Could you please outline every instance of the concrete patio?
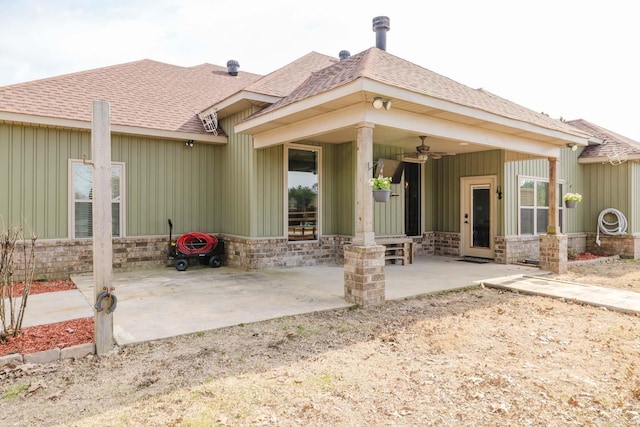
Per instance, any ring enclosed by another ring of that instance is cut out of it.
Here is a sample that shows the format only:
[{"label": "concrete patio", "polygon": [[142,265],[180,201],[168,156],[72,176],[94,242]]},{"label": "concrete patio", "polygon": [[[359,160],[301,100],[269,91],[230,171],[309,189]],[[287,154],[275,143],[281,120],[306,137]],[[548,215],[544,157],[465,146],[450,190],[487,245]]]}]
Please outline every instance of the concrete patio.
[{"label": "concrete patio", "polygon": [[[172,267],[114,274],[114,285],[118,303],[114,316],[114,335],[118,344],[123,345],[286,316],[350,306],[344,299],[344,268],[338,264],[306,267],[257,271],[250,272],[226,267],[215,269],[207,267],[193,267],[182,273]],[[536,268],[522,266],[460,262],[456,257],[417,257],[414,263],[406,266],[386,265],[386,300],[393,300],[429,293],[471,286],[478,280],[521,274],[537,274]],[[66,291],[30,297],[24,326],[56,322],[76,318],[93,316],[94,291],[92,274],[71,277],[80,291]]]}]

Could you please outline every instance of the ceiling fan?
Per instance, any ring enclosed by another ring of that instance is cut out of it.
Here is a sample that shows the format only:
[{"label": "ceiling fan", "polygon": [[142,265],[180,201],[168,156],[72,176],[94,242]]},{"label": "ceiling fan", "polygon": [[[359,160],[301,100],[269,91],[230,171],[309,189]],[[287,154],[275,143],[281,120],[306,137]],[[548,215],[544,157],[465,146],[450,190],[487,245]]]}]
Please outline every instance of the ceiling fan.
[{"label": "ceiling fan", "polygon": [[455,155],[455,153],[441,152],[434,152],[430,151],[430,147],[425,144],[426,136],[422,135],[418,137],[421,139],[421,145],[416,146],[416,151],[413,153],[404,154],[405,158],[414,158],[418,160],[423,162],[430,158],[436,160],[441,158],[444,156]]}]

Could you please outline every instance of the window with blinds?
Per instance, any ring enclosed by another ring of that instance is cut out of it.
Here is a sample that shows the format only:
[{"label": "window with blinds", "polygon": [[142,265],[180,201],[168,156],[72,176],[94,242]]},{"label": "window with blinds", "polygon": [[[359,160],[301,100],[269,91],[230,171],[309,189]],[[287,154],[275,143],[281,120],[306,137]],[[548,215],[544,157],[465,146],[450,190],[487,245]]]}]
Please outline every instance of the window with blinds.
[{"label": "window with blinds", "polygon": [[[519,177],[519,234],[524,235],[531,235],[546,234],[548,223],[549,199],[549,181],[543,178],[523,177]],[[562,231],[563,227],[563,220],[564,212],[562,202],[562,198],[558,197],[559,226]],[[563,183],[559,183],[558,195],[563,194]]]},{"label": "window with blinds", "polygon": [[[71,161],[71,180],[70,178],[72,200],[71,202],[72,206],[70,210],[72,216],[70,221],[73,234],[71,238],[88,238],[93,237],[93,165],[85,164],[81,161]],[[112,223],[112,236],[119,237],[123,236],[122,224],[123,200],[122,193],[123,187],[124,163],[112,163],[111,177]]]}]

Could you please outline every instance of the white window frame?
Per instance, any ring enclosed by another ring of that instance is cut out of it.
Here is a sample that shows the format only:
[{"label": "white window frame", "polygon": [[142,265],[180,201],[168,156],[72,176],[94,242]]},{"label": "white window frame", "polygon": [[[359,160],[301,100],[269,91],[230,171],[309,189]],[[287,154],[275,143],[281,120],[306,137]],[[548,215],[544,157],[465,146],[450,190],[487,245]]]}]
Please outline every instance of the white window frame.
[{"label": "white window frame", "polygon": [[[284,224],[283,233],[289,244],[315,242],[319,241],[321,235],[322,215],[322,147],[318,146],[289,143],[284,145],[284,160],[283,164],[284,174],[284,187],[283,208],[284,216],[283,220]],[[317,238],[306,240],[289,240],[289,200],[288,195],[289,187],[288,183],[289,161],[289,149],[306,150],[317,152],[318,184],[318,190],[316,232]]]},{"label": "white window frame", "polygon": [[[91,237],[75,237],[75,205],[76,201],[75,196],[74,173],[74,166],[85,163],[82,159],[69,159],[68,166],[68,209],[69,213],[68,218],[68,234],[70,239],[91,239]],[[119,167],[121,172],[120,179],[120,198],[119,203],[120,231],[118,236],[112,236],[115,238],[121,238],[126,236],[125,205],[125,187],[126,189],[125,181],[126,171],[124,162],[111,162],[112,167]]]},{"label": "white window frame", "polygon": [[[520,180],[530,180],[534,182],[534,203],[537,199],[536,195],[537,193],[537,182],[544,182],[548,184],[549,178],[521,175],[516,176],[517,206],[517,227],[519,236],[529,236],[546,235],[546,233],[537,233],[537,216],[536,214],[538,209],[545,209],[548,213],[549,206],[545,207],[539,207],[534,205],[533,207],[527,206],[524,207],[533,209],[534,213],[533,218],[534,219],[533,228],[534,234],[522,234],[521,209],[523,208],[521,201]],[[561,218],[560,232],[563,232],[566,223],[565,220],[565,209],[562,203],[562,195],[561,186],[564,191],[565,180],[557,180],[558,188],[556,192],[558,196],[558,215],[560,220]]]}]

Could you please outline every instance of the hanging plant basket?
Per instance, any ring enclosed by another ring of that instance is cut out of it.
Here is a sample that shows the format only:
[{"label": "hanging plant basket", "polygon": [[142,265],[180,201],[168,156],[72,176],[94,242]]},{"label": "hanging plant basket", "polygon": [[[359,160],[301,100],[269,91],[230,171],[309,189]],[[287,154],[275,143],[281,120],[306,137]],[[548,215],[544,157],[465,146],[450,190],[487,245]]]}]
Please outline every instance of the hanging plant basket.
[{"label": "hanging plant basket", "polygon": [[576,201],[565,200],[565,207],[568,208],[574,208],[576,207],[578,202]]},{"label": "hanging plant basket", "polygon": [[390,199],[391,191],[392,190],[386,190],[383,189],[379,190],[372,190],[373,196],[375,201],[378,202],[386,202]]}]

